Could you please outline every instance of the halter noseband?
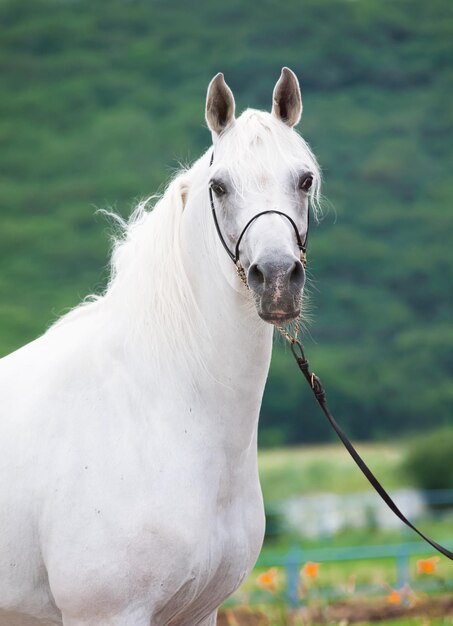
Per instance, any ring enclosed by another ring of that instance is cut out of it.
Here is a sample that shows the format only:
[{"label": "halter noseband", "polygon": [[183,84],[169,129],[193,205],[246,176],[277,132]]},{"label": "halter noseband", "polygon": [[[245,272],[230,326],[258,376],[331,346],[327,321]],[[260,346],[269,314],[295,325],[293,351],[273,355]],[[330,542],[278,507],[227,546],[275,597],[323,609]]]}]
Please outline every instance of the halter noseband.
[{"label": "halter noseband", "polygon": [[[306,255],[310,217],[310,213],[308,210],[307,230],[303,243],[302,241],[297,226],[293,219],[285,213],[277,210],[269,210],[260,212],[255,215],[246,223],[237,240],[233,253],[228,246],[224,238],[218,221],[213,198],[212,187],[209,185],[209,195],[211,208],[215,226],[217,233],[224,248],[228,255],[236,266],[239,276],[246,285],[247,283],[244,270],[240,262],[240,244],[247,230],[255,220],[264,215],[273,213],[285,217],[290,223],[294,230],[298,247],[300,252],[300,260],[305,268],[307,263],[306,259]],[[212,152],[209,166],[211,167],[214,159],[214,152]]]}]

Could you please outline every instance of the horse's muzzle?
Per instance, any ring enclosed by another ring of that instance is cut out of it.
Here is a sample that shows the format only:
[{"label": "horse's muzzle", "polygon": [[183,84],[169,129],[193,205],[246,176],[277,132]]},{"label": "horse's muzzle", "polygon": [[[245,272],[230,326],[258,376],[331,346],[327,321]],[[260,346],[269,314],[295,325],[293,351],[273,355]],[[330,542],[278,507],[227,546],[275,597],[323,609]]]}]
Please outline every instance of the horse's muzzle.
[{"label": "horse's muzzle", "polygon": [[258,314],[265,322],[281,324],[297,318],[300,313],[300,305],[301,295],[305,280],[305,273],[302,263],[295,257],[287,257],[270,260],[260,260],[249,267],[247,279],[249,286],[256,298]]}]

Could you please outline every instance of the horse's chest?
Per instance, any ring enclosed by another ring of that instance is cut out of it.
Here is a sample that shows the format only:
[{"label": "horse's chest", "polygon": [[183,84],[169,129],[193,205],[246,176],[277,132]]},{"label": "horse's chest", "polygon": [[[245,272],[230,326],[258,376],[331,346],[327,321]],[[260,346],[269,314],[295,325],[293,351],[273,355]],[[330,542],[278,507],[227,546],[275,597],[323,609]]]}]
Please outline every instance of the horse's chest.
[{"label": "horse's chest", "polygon": [[[167,571],[173,581],[176,571],[182,578],[177,582],[186,588],[188,597],[196,598],[203,591],[213,596],[222,595],[222,599],[234,590],[252,567],[261,547],[264,528],[264,518],[260,490],[257,482],[256,487],[232,491],[221,498],[214,497],[203,484],[197,489],[192,488],[186,495],[180,494],[180,504],[173,524],[168,526],[168,541],[170,545],[171,555],[166,550],[165,559],[168,564]],[[174,562],[169,564],[169,558]]]},{"label": "horse's chest", "polygon": [[[67,518],[63,524],[52,525],[51,552],[47,559],[59,605],[73,602],[94,605],[118,600],[118,595],[125,596],[121,601],[127,603],[129,594],[138,595],[157,617],[155,624],[187,624],[208,607],[214,609],[235,590],[253,566],[261,546],[264,527],[262,500],[254,463],[235,475],[210,459],[202,463],[194,461],[189,465],[181,458],[167,458],[165,463],[158,463],[156,453],[153,472],[145,473],[141,477],[129,467],[129,479],[122,473],[116,477],[113,469],[109,497],[105,499],[105,491],[91,483],[80,485],[80,497],[84,500],[83,519],[77,519],[73,529]],[[76,535],[80,526],[84,528],[82,549],[67,539]],[[80,606],[69,606],[70,610],[76,613]],[[86,502],[87,493],[95,494]]]},{"label": "horse's chest", "polygon": [[251,507],[251,502],[237,502],[219,511],[209,521],[205,518],[199,521],[198,529],[193,526],[192,533],[184,538],[179,555],[184,555],[180,561],[173,564],[173,572],[179,572],[180,578],[176,584],[173,595],[164,592],[162,599],[163,603],[162,612],[166,619],[170,618],[171,624],[188,623],[188,619],[210,606],[214,608],[230,595],[242,582],[253,566],[260,550],[264,527],[264,518],[258,497]]}]

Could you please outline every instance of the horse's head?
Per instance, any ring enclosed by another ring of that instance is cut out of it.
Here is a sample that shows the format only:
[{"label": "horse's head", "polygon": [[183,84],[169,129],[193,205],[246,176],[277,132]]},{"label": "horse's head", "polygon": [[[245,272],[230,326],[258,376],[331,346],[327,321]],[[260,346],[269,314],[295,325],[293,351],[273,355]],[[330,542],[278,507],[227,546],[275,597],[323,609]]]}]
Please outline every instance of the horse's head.
[{"label": "horse's head", "polygon": [[220,73],[210,83],[207,95],[206,118],[213,137],[213,158],[210,169],[211,204],[218,224],[218,232],[233,261],[239,261],[245,272],[248,284],[255,298],[258,313],[264,321],[280,324],[299,317],[301,297],[305,281],[304,255],[303,250],[307,234],[310,196],[316,201],[319,190],[320,174],[316,161],[307,144],[293,128],[300,120],[302,109],[301,94],[297,78],[291,70],[284,68],[273,92],[272,114],[248,109],[236,120],[234,96]]}]

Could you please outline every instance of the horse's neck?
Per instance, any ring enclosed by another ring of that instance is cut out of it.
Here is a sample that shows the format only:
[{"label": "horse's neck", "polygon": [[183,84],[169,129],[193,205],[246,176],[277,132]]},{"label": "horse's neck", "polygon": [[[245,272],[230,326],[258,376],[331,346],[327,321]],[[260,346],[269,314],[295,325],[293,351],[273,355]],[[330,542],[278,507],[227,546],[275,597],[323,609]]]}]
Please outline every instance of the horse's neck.
[{"label": "horse's neck", "polygon": [[233,390],[235,394],[249,390],[251,395],[262,394],[269,367],[272,345],[272,328],[262,322],[252,308],[249,294],[234,291],[225,281],[222,275],[213,275],[214,268],[204,267],[200,270],[200,265],[196,263],[198,276],[197,301],[205,326],[202,342],[203,346],[203,359],[212,379]]},{"label": "horse's neck", "polygon": [[[219,253],[214,228],[200,228],[199,218],[202,207],[195,200],[192,206],[189,198],[183,221],[181,236],[186,270],[193,286],[196,299],[205,326],[201,340],[205,372],[202,376],[203,392],[212,398],[220,418],[220,422],[227,423],[230,435],[235,437],[237,443],[250,441],[256,434],[258,416],[269,367],[272,347],[272,327],[262,322],[257,314],[250,295],[234,275],[234,267],[222,249]],[[229,281],[224,274],[229,272],[233,274]]]},{"label": "horse's neck", "polygon": [[259,413],[265,384],[269,368],[272,345],[272,328],[266,326],[258,319],[253,318],[241,295],[236,293],[227,285],[219,286],[219,281],[214,279],[205,268],[199,277],[201,286],[198,290],[197,299],[206,327],[202,342],[203,348],[203,364],[198,385],[202,397],[206,398],[211,413],[208,417],[209,423],[223,439],[223,443],[229,449],[233,448],[239,451],[255,445]]}]

